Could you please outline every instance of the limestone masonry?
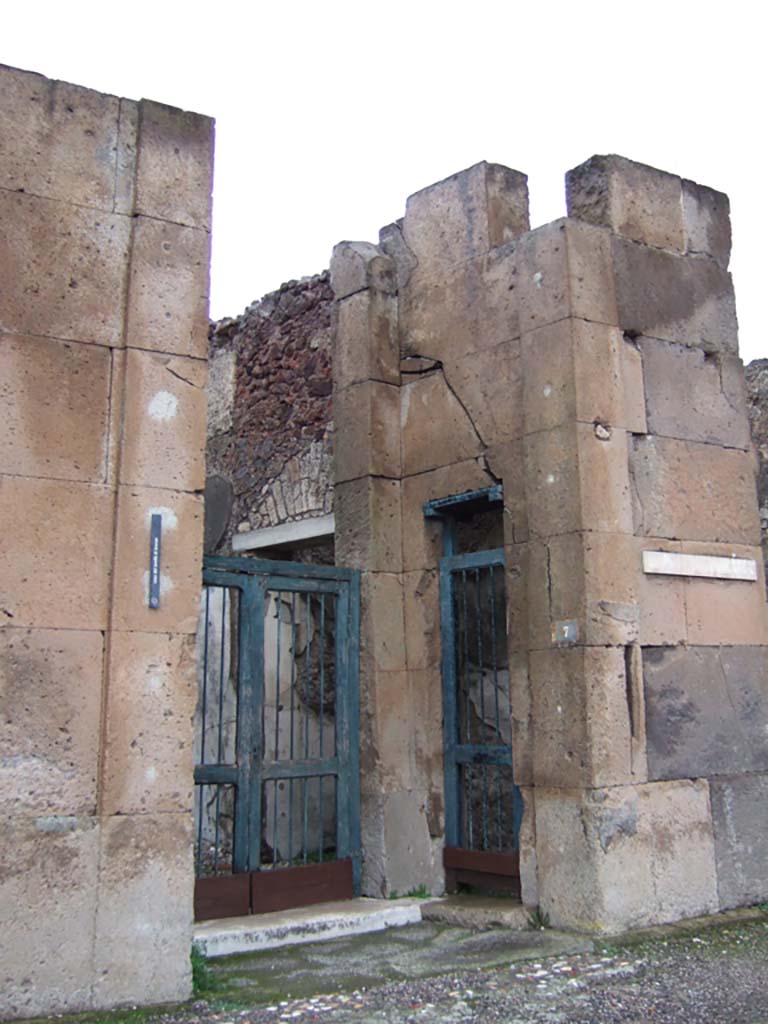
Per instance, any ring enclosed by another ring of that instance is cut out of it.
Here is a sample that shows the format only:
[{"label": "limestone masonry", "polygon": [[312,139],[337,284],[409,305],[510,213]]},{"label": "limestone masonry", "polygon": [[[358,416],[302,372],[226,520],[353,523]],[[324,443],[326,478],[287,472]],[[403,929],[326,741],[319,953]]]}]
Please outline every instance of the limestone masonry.
[{"label": "limestone masonry", "polygon": [[[422,887],[437,895],[462,878],[451,831],[457,797],[447,773],[458,756],[459,816],[486,815],[487,791],[471,788],[491,764],[506,846],[482,855],[556,926],[605,933],[768,900],[768,624],[760,526],[767,528],[768,378],[763,360],[748,368],[749,398],[738,350],[726,195],[618,156],[596,156],[566,175],[567,217],[530,230],[526,175],[482,162],[408,197],[403,219],[382,229],[377,243],[343,241],[334,248],[329,271],[284,285],[237,317],[207,325],[213,124],[209,119],[144,100],[136,103],[0,67],[0,504],[5,543],[0,554],[0,1016],[13,1017],[183,999],[190,994],[189,957],[193,910],[193,758],[196,700],[210,619],[200,603],[203,553],[330,563],[361,572],[359,735],[363,894],[380,898]],[[482,558],[499,569],[501,617],[476,613],[474,651],[453,628],[462,602],[448,589],[454,570],[480,606]],[[494,752],[450,734],[450,679],[458,664],[466,684],[456,704],[473,730],[496,736]],[[238,661],[222,608],[218,651],[227,671],[227,742],[233,743]],[[159,610],[148,608],[150,525],[154,514],[163,522]],[[660,574],[646,571],[644,552],[711,557]],[[273,637],[296,639],[289,601],[273,604]],[[307,601],[305,700],[312,703],[310,605]],[[260,539],[283,524],[293,527],[275,547]],[[755,578],[725,578],[736,557]],[[276,784],[270,845],[279,845]],[[280,712],[278,680],[269,722]]]}]

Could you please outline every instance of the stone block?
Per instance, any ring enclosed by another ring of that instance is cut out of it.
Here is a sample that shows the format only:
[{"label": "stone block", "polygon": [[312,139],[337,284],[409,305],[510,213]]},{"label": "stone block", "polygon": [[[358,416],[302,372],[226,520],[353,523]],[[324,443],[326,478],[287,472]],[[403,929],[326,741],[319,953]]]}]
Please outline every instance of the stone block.
[{"label": "stone block", "polygon": [[405,639],[408,671],[439,667],[441,658],[441,629],[439,583],[438,573],[436,569],[425,569],[403,574],[404,609],[405,615]]},{"label": "stone block", "polygon": [[629,443],[630,469],[635,532],[640,535],[673,539],[702,540],[751,545],[760,543],[760,533],[754,468],[750,453],[707,444],[649,436],[632,436]]},{"label": "stone block", "polygon": [[12,816],[4,820],[0,857],[0,1012],[4,1018],[26,1018],[88,1010],[92,1007],[94,919],[96,909],[99,856],[98,827],[95,819],[53,815],[29,819]]},{"label": "stone block", "polygon": [[543,545],[533,542],[505,545],[505,604],[507,635],[507,651],[527,651],[531,643],[530,631],[531,621],[536,619],[535,598],[532,597],[532,585],[533,581],[547,583],[546,572],[542,573],[538,571],[541,567],[540,552],[546,553]]},{"label": "stone block", "polygon": [[[118,493],[117,538],[114,570],[113,629],[152,633],[194,633],[197,629],[202,557],[203,523],[203,501],[201,496],[172,491],[122,485]],[[149,569],[149,544],[151,517],[154,512],[162,516],[160,587],[160,608],[151,610],[148,605]]]},{"label": "stone block", "polygon": [[735,302],[730,275],[713,260],[686,257],[641,245],[615,236],[613,242],[619,327],[633,336],[643,335],[704,349],[709,352],[737,354],[738,348]]},{"label": "stone block", "polygon": [[532,716],[532,699],[527,651],[511,650],[509,655],[511,727],[513,776],[516,784],[521,786],[533,784],[534,740],[534,728]]},{"label": "stone block", "polygon": [[135,1003],[179,1002],[191,996],[191,974],[189,956],[192,938],[193,897],[192,818],[188,813],[178,814],[114,816],[102,822],[98,911],[96,917],[95,963],[91,973],[94,1006],[105,1007]]},{"label": "stone block", "polygon": [[381,785],[386,792],[413,787],[414,749],[409,677],[405,671],[390,671],[375,669],[367,674],[369,687],[374,693],[374,743],[377,775]]},{"label": "stone block", "polygon": [[0,471],[13,474],[104,483],[106,471],[107,437],[111,386],[111,360],[109,351],[100,347],[3,334],[0,338],[0,418],[4,425],[0,451]]},{"label": "stone block", "polygon": [[159,633],[113,632],[110,644],[102,812],[108,815],[152,814],[164,812],[190,812],[192,807],[193,765],[193,719],[197,694],[193,637]]},{"label": "stone block", "polygon": [[210,230],[214,123],[211,118],[148,100],[141,100],[139,107],[135,205],[135,213],[157,219]]},{"label": "stone block", "polygon": [[[20,627],[98,630],[106,628],[108,614],[109,576],[112,554],[114,496],[107,488],[89,484],[5,476],[0,482],[0,519],[7,537],[13,537],[13,543],[0,547],[0,606],[4,621]],[[149,540],[143,554],[145,565]]]},{"label": "stone block", "polygon": [[78,340],[112,346],[122,345],[123,309],[131,224],[128,218],[100,211],[17,192],[0,192],[0,221],[3,225],[3,234],[0,238],[0,319],[5,331],[20,334],[51,336],[65,340]]},{"label": "stone block", "polygon": [[103,637],[99,631],[57,630],[30,630],[7,628],[0,632],[0,746],[5,754],[0,761],[0,813],[13,817],[95,814],[96,806],[98,744],[101,716]]},{"label": "stone block", "polygon": [[204,230],[144,217],[137,217],[133,219],[134,233],[131,255],[127,317],[127,346],[205,359],[208,351],[208,303],[210,244],[210,234]]},{"label": "stone block", "polygon": [[526,176],[501,166],[482,162],[409,196],[402,230],[405,241],[418,262],[414,276],[429,276],[440,266],[466,262],[528,230],[528,197]]},{"label": "stone block", "polygon": [[540,431],[524,438],[525,475],[529,525],[532,532],[541,538],[575,531],[581,528],[578,446],[574,432],[570,426],[564,425],[553,429]]},{"label": "stone block", "polygon": [[338,390],[366,380],[376,380],[395,385],[400,385],[400,351],[399,346],[397,297],[376,291],[360,291],[334,304],[336,320],[333,360],[334,387]]},{"label": "stone block", "polygon": [[639,351],[623,339],[617,328],[575,319],[564,319],[528,333],[522,337],[522,354],[524,386],[525,428],[528,433],[561,425],[575,420],[625,428],[634,432],[646,432],[642,368]]},{"label": "stone block", "polygon": [[444,833],[444,776],[443,753],[443,702],[442,679],[439,663],[424,669],[412,669],[409,660],[408,677],[410,688],[411,719],[408,728],[413,748],[413,785],[426,791],[429,797],[427,812],[429,833],[434,837],[442,837]]},{"label": "stone block", "polygon": [[400,432],[400,389],[377,381],[369,381],[335,392],[333,404],[335,428],[334,465],[336,482],[340,483],[366,476],[378,476],[396,478],[401,475]]},{"label": "stone block", "polygon": [[386,295],[393,295],[397,293],[396,263],[376,246],[368,242],[342,241],[334,247],[330,266],[331,286],[337,302],[367,289]]},{"label": "stone block", "polygon": [[363,575],[361,583],[361,663],[372,665],[376,670],[389,672],[404,671],[406,666],[404,620],[404,605],[402,581],[400,575],[384,572],[368,572]]},{"label": "stone block", "polygon": [[639,342],[642,357],[648,417],[648,432],[657,435],[747,449],[750,443],[743,365],[737,356],[713,355],[698,349],[642,337]]},{"label": "stone block", "polygon": [[119,104],[117,97],[103,94],[64,82],[49,80],[40,75],[3,66],[0,74],[0,188],[108,211],[113,209],[116,171]]},{"label": "stone block", "polygon": [[210,353],[208,364],[208,377],[206,389],[208,398],[207,421],[207,436],[209,440],[232,429],[235,394],[236,370],[236,352],[229,350],[219,349]]},{"label": "stone block", "polygon": [[766,603],[765,578],[761,548],[735,545],[718,545],[707,543],[683,542],[682,551],[687,554],[709,555],[754,559],[757,564],[758,578],[756,582],[722,580],[690,577],[685,580],[685,591],[687,638],[690,645],[735,645],[739,644],[756,645],[768,644],[768,607]]},{"label": "stone block", "polygon": [[726,194],[688,180],[683,180],[682,185],[683,213],[686,252],[712,257],[725,271],[729,263],[731,247],[731,229],[729,200]]},{"label": "stone block", "polygon": [[535,785],[565,787],[620,785],[632,781],[631,730],[626,688],[624,652],[618,648],[592,648],[575,647],[530,652],[530,665],[533,720],[535,727],[533,769]]},{"label": "stone block", "polygon": [[112,489],[116,488],[118,483],[118,474],[123,437],[123,417],[125,405],[125,383],[126,349],[112,349],[110,353],[111,359],[111,381],[109,407],[108,438],[106,453],[106,466],[105,483]]},{"label": "stone block", "polygon": [[399,322],[403,354],[444,361],[491,348],[518,337],[520,333],[515,246],[508,245],[464,263],[439,266],[429,275],[413,276],[399,295]]},{"label": "stone block", "polygon": [[118,132],[114,211],[132,217],[134,210],[136,167],[138,136],[139,103],[122,97],[119,102]]},{"label": "stone block", "polygon": [[484,445],[468,411],[456,395],[443,371],[439,370],[420,377],[412,382],[405,383],[401,389],[402,401],[401,405],[403,476],[409,476],[447,465],[460,462],[480,453]]},{"label": "stone block", "polygon": [[594,156],[565,175],[568,216],[610,228],[616,233],[651,246],[683,252],[685,247],[681,195],[681,179],[677,176],[615,155]]},{"label": "stone block", "polygon": [[487,348],[459,358],[449,355],[443,362],[443,372],[446,384],[465,411],[483,445],[490,446],[521,438],[523,434],[523,388],[519,339],[512,339],[492,348]]},{"label": "stone block", "polygon": [[126,385],[123,427],[123,448],[120,470],[120,483],[192,491],[201,491],[205,483],[206,364],[202,361],[129,349],[126,354]]},{"label": "stone block", "polygon": [[643,653],[649,777],[657,779],[715,776],[768,770],[768,750],[764,741],[768,719],[768,651],[763,647],[704,647],[646,648]]},{"label": "stone block", "polygon": [[436,567],[442,554],[442,526],[439,521],[424,518],[423,507],[425,502],[490,486],[495,482],[477,459],[472,459],[404,479],[402,483],[403,521],[409,525],[403,533],[403,567],[404,571]]},{"label": "stone block", "polygon": [[443,888],[443,873],[439,850],[431,839],[427,828],[424,796],[418,792],[402,791],[384,795],[384,835],[386,855],[387,892],[404,893],[423,885],[430,892],[440,892]]},{"label": "stone block", "polygon": [[581,521],[585,529],[610,533],[632,533],[633,516],[628,457],[628,436],[626,431],[620,428],[603,428],[601,424],[578,423],[575,430],[578,446],[578,465],[581,506]]},{"label": "stone block", "polygon": [[682,552],[681,542],[655,538],[636,538],[638,566],[637,582],[640,610],[639,641],[642,646],[672,646],[687,642],[687,630],[685,596],[685,580],[680,577],[647,574],[642,571],[642,550],[656,550],[672,552]]},{"label": "stone block", "polygon": [[738,777],[714,779],[710,781],[710,789],[720,910],[759,903],[768,898],[768,775],[757,774]]},{"label": "stone block", "polygon": [[717,908],[715,863],[707,781],[685,781],[595,790],[587,794],[536,788],[536,835],[540,905],[555,926],[610,933],[714,912]]},{"label": "stone block", "polygon": [[486,451],[485,459],[490,471],[503,485],[504,519],[504,540],[506,544],[522,544],[528,539],[528,515],[525,490],[525,470],[523,440],[516,440],[494,446]]},{"label": "stone block", "polygon": [[335,548],[337,563],[347,567],[377,571],[400,572],[402,565],[401,486],[400,480],[371,477],[362,478],[337,484],[334,489]]},{"label": "stone block", "polygon": [[521,901],[524,907],[537,907],[539,903],[537,872],[535,817],[535,790],[531,787],[521,787],[521,794],[524,805],[524,810],[518,839],[519,844]]}]

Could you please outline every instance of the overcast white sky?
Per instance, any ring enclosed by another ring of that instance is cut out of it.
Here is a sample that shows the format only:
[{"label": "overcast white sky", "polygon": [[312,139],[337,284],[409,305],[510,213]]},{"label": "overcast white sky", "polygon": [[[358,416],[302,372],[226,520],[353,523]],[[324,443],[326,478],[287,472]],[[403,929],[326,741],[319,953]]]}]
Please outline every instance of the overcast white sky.
[{"label": "overcast white sky", "polygon": [[595,153],[617,152],[728,192],[734,227],[734,271],[744,361],[768,354],[761,299],[768,228],[764,190],[766,118],[765,27],[758,24],[759,4],[677,0],[505,3],[417,0],[250,3],[143,0],[122,3],[41,0],[4,6],[0,62],[136,99],[146,97],[217,117],[211,316],[233,315],[284,281],[326,268],[333,243],[343,238],[377,239],[378,228],[402,215],[407,194],[484,158],[528,173],[533,227],[565,214],[563,172]]}]

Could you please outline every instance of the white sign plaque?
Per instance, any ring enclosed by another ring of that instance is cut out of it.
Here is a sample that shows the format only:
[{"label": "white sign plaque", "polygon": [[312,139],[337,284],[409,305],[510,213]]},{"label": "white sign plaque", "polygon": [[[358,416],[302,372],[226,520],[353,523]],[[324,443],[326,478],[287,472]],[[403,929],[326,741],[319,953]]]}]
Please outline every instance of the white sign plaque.
[{"label": "white sign plaque", "polygon": [[647,550],[643,552],[644,573],[729,580],[756,581],[758,577],[756,560],[731,556],[700,555]]}]

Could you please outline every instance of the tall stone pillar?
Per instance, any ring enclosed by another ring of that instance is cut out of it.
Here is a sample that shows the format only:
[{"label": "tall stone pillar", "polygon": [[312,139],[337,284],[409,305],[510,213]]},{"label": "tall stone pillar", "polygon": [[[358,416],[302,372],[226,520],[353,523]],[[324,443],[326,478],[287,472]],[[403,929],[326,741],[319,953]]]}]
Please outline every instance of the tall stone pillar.
[{"label": "tall stone pillar", "polygon": [[731,282],[726,270],[730,237],[726,196],[618,157],[596,157],[567,175],[569,218],[533,232],[523,240],[519,275],[525,403],[526,492],[531,540],[528,593],[533,774],[539,902],[555,924],[608,931],[703,913],[750,900],[768,889],[768,877],[748,843],[747,804],[760,808],[767,749],[759,734],[767,719],[765,598],[762,583],[646,573],[643,551],[752,558],[762,575],[756,499]]},{"label": "tall stone pillar", "polygon": [[[213,126],[210,119],[146,101],[123,100],[9,68],[0,68],[0,401],[4,429],[0,449],[0,709],[0,803],[4,820],[0,842],[0,1016],[26,1016],[187,998],[191,989],[189,961],[192,917],[192,716],[195,698],[193,649],[200,581],[204,468],[207,301]],[[160,607],[147,607],[151,514],[162,517]]]}]

